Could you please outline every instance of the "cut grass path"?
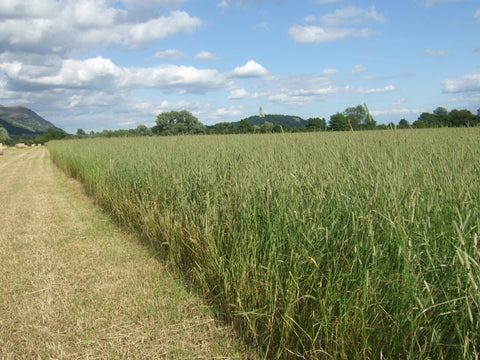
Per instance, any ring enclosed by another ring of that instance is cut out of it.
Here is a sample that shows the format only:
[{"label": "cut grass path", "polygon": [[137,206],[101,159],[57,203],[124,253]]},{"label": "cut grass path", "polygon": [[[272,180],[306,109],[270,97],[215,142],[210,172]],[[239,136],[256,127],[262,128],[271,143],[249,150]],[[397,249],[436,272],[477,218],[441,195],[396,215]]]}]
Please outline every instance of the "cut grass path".
[{"label": "cut grass path", "polygon": [[50,162],[47,150],[43,148],[9,150],[0,159],[0,360],[21,358],[58,359],[175,359],[184,358],[207,359],[252,358],[228,328],[215,320],[209,308],[193,295],[133,235],[119,229],[86,195],[81,184],[67,177]]}]

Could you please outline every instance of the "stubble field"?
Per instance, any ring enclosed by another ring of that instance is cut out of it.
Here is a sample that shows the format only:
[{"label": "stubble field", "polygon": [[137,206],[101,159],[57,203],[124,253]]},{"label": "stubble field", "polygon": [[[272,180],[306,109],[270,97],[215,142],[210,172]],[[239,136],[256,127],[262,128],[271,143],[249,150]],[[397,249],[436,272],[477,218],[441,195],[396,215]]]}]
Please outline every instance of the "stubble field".
[{"label": "stubble field", "polygon": [[207,305],[185,287],[182,281],[172,274],[155,254],[140,243],[139,239],[124,229],[120,229],[85,193],[83,186],[77,181],[69,178],[53,165],[45,148],[8,149],[0,159],[0,360],[25,359],[178,359],[182,358],[211,359],[244,359],[251,354],[227,327],[216,319]]}]

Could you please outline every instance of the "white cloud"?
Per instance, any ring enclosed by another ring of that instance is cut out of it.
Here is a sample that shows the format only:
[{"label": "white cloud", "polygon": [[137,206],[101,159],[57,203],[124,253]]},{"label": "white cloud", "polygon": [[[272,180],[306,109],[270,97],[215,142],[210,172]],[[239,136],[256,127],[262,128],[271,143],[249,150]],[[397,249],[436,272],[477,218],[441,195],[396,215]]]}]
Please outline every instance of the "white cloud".
[{"label": "white cloud", "polygon": [[205,93],[216,90],[227,90],[233,88],[233,81],[214,69],[200,69],[190,66],[161,65],[147,68],[119,67],[110,60],[101,57],[82,60],[64,60],[58,68],[28,65],[17,62],[5,63],[0,63],[0,71],[6,75],[10,84],[26,90],[33,87],[54,88],[87,88],[99,90],[123,89],[128,90],[136,88],[153,88],[168,91],[178,91],[186,93]]},{"label": "white cloud", "polygon": [[224,0],[217,4],[218,7],[224,8],[228,8],[230,5],[228,1]]},{"label": "white cloud", "polygon": [[396,90],[395,86],[391,85],[388,85],[382,88],[366,88],[360,87],[355,89],[354,92],[356,93],[368,95],[371,94],[376,94],[381,93],[392,92]]},{"label": "white cloud", "polygon": [[445,3],[456,2],[460,2],[465,0],[425,0],[423,1],[422,1],[425,7],[430,7],[441,4]]},{"label": "white cloud", "polygon": [[227,107],[223,107],[209,113],[209,118],[215,120],[228,120],[229,118],[236,117],[240,116],[242,113],[242,107],[236,106],[231,106]]},{"label": "white cloud", "polygon": [[469,75],[465,75],[465,76],[447,79],[443,82],[443,91],[449,93],[477,92],[480,92],[480,74],[473,74]]},{"label": "white cloud", "polygon": [[337,3],[342,1],[344,0],[316,0],[317,3],[322,4],[326,4]]},{"label": "white cloud", "polygon": [[423,110],[425,109],[418,109],[398,108],[400,109],[379,110],[375,110],[371,111],[371,113],[374,117],[377,116],[393,116],[391,115],[400,116],[404,116],[409,115],[420,114],[425,111]]},{"label": "white cloud", "polygon": [[367,10],[354,6],[348,6],[337,10],[333,13],[323,15],[319,20],[321,26],[305,25],[293,25],[288,31],[289,35],[293,38],[295,42],[302,44],[316,44],[344,40],[350,37],[367,38],[375,33],[367,28],[358,28],[356,26],[373,21],[382,23],[385,22],[384,16],[378,13],[373,5]]},{"label": "white cloud", "polygon": [[297,25],[291,27],[288,32],[291,37],[298,43],[303,44],[316,44],[328,42],[333,42],[346,39],[349,37],[355,37],[366,38],[372,33],[367,29],[358,29],[336,28],[325,28],[317,26],[303,26]]},{"label": "white cloud", "polygon": [[316,20],[316,17],[313,15],[309,15],[307,16],[306,16],[304,20],[306,21],[304,22],[312,22]]},{"label": "white cloud", "polygon": [[350,26],[354,24],[362,24],[369,21],[374,21],[382,23],[385,22],[384,16],[380,14],[376,11],[375,6],[372,6],[367,10],[354,6],[348,6],[337,10],[333,13],[327,14],[321,17],[320,20],[321,24],[325,27],[336,27],[348,25]]},{"label": "white cloud", "polygon": [[202,25],[202,21],[198,18],[192,17],[187,13],[183,11],[173,11],[170,15],[148,20],[147,22],[137,24],[127,30],[131,40],[126,43],[132,47],[136,47],[145,43],[171,36],[177,33],[182,32],[192,33],[195,30]]},{"label": "white cloud", "polygon": [[407,98],[403,98],[399,99],[391,104],[393,105],[391,106],[397,106],[405,104],[407,100],[405,99]]},{"label": "white cloud", "polygon": [[322,75],[334,75],[340,72],[338,69],[325,68],[322,73]]},{"label": "white cloud", "polygon": [[228,99],[238,100],[243,99],[249,98],[250,96],[250,94],[243,88],[239,89],[236,89],[231,91],[229,96]]},{"label": "white cloud", "polygon": [[82,0],[70,1],[40,0],[32,1],[26,6],[24,0],[3,0],[0,5],[0,48],[5,51],[37,53],[42,54],[54,53],[64,55],[85,51],[96,46],[123,45],[133,49],[146,44],[181,32],[192,33],[204,24],[202,20],[183,11],[173,11],[166,15],[156,17],[154,12],[149,13],[149,17],[135,17],[125,10],[113,7],[105,0]]},{"label": "white cloud", "polygon": [[474,18],[477,18],[477,22],[480,22],[480,9],[476,11],[474,15]]},{"label": "white cloud", "polygon": [[261,77],[265,76],[269,74],[268,70],[258,63],[252,60],[249,60],[245,65],[237,67],[231,72],[231,76],[236,77]]},{"label": "white cloud", "polygon": [[359,64],[357,65],[355,65],[353,69],[351,71],[352,74],[357,75],[361,74],[367,71],[367,67],[365,65]]},{"label": "white cloud", "polygon": [[213,53],[206,51],[202,51],[198,53],[194,56],[195,61],[196,60],[215,60],[218,58]]},{"label": "white cloud", "polygon": [[187,57],[187,54],[186,54],[179,50],[175,49],[166,49],[168,50],[158,52],[152,57],[157,58],[171,58],[178,59]]},{"label": "white cloud", "polygon": [[449,49],[445,49],[433,50],[427,49],[423,51],[423,54],[424,56],[433,57],[443,58],[448,56],[450,55],[450,51]]}]

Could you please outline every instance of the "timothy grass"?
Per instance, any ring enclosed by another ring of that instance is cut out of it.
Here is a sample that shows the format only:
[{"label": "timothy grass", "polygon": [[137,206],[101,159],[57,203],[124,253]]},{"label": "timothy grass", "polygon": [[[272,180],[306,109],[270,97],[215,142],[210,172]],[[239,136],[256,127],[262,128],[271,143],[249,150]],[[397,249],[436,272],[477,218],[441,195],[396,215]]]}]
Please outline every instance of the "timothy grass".
[{"label": "timothy grass", "polygon": [[164,256],[192,282],[216,308],[226,318],[261,350],[266,358],[356,359],[360,358],[445,359],[478,358],[480,351],[480,254],[478,247],[480,216],[480,128],[331,133],[83,140],[48,143],[51,157],[61,167],[84,182],[88,191],[122,223],[141,233],[146,242]]}]

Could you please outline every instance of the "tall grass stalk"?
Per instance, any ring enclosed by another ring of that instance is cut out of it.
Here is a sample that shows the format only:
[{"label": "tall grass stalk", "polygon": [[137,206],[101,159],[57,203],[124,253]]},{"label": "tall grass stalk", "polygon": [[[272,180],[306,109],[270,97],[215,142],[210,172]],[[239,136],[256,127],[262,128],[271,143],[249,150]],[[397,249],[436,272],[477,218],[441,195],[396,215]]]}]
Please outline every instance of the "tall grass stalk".
[{"label": "tall grass stalk", "polygon": [[480,128],[467,129],[403,130],[368,132],[153,138],[131,139],[104,139],[51,142],[48,147],[54,162],[84,182],[88,191],[122,223],[137,230],[197,287],[219,312],[261,349],[266,358],[355,359],[361,358],[444,359],[478,358],[480,351],[480,254],[478,248],[480,214]]}]

